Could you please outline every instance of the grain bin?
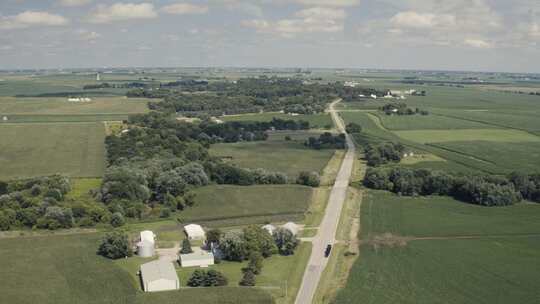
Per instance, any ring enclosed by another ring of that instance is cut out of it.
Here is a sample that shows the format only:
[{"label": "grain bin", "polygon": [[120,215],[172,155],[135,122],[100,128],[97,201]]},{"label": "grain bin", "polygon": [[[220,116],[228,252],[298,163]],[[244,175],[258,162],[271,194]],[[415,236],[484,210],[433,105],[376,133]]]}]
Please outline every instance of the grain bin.
[{"label": "grain bin", "polygon": [[137,244],[137,252],[138,256],[143,257],[153,257],[155,252],[154,245],[152,242],[145,240],[142,241],[138,243]]}]

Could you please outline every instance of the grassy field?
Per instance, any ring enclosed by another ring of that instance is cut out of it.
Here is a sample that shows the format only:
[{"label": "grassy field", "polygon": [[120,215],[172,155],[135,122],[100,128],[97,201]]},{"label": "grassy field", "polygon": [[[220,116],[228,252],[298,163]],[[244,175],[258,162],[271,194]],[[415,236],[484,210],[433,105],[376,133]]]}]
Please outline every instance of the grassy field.
[{"label": "grassy field", "polygon": [[304,214],[311,200],[313,189],[308,187],[295,185],[233,186],[229,185],[212,185],[196,189],[196,202],[194,206],[183,211],[179,216],[186,221],[203,221],[233,219],[239,223],[252,220],[251,217],[260,217],[263,223],[265,217],[269,219],[294,220],[302,219]]},{"label": "grassy field", "polygon": [[[224,159],[245,168],[263,168],[272,171],[277,171],[285,173],[292,178],[296,178],[299,172],[304,171],[314,171],[321,172],[333,155],[334,150],[329,149],[317,150],[306,148],[303,144],[306,139],[310,136],[318,136],[318,133],[304,132],[276,132],[271,134],[268,140],[263,142],[248,142],[217,144],[212,146],[210,150],[211,155],[224,158]],[[284,139],[287,135],[292,137],[291,142]]]},{"label": "grassy field", "polygon": [[143,293],[134,286],[132,278],[128,272],[119,267],[113,262],[96,255],[96,249],[101,235],[95,234],[80,234],[78,235],[34,237],[0,239],[0,266],[3,274],[0,278],[0,303],[30,304],[34,303],[69,304],[73,303],[88,304],[133,304],[165,304],[182,302],[213,303],[274,303],[269,294],[259,289],[224,288],[214,289],[210,292],[205,289],[189,289],[185,290],[150,294]]},{"label": "grassy field", "polygon": [[232,115],[224,116],[220,117],[221,120],[226,121],[270,121],[274,118],[299,121],[300,120],[309,122],[311,128],[323,128],[328,125],[332,126],[333,124],[330,115],[326,113],[321,114],[305,115],[300,115],[294,116],[282,113],[262,113],[258,114],[254,114]]},{"label": "grassy field", "polygon": [[418,130],[396,131],[395,132],[398,136],[410,141],[421,143],[447,142],[460,141],[484,141],[509,143],[524,142],[540,142],[540,137],[531,134],[523,131],[508,129],[463,129],[461,130]]},{"label": "grassy field", "polygon": [[54,174],[59,173],[74,177],[97,177],[102,175],[105,165],[105,150],[104,143],[105,131],[102,123],[90,123],[56,124],[48,123],[46,124],[6,124],[0,125],[0,168],[0,178],[4,179],[19,178]]},{"label": "grassy field", "polygon": [[405,198],[382,192],[369,191],[362,204],[360,237],[362,241],[361,256],[353,267],[346,288],[339,293],[335,303],[533,303],[537,303],[540,298],[540,292],[535,284],[540,278],[535,266],[540,257],[540,204],[522,204],[500,208],[487,208],[461,203],[444,197]]}]

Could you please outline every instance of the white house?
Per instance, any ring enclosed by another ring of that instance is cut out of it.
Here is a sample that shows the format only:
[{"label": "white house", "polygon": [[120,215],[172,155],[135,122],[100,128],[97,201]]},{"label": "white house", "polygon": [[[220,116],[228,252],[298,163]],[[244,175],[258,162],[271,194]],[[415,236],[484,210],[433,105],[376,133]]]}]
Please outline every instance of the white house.
[{"label": "white house", "polygon": [[292,222],[287,222],[286,224],[282,225],[282,228],[289,230],[293,235],[297,235],[299,230],[299,226],[296,224]]},{"label": "white house", "polygon": [[189,254],[179,254],[179,261],[182,267],[206,267],[210,265],[214,265],[214,257],[213,253],[199,248],[193,248],[194,252]]},{"label": "white house", "polygon": [[184,230],[189,240],[204,240],[205,238],[205,232],[201,226],[196,224],[190,224],[185,226],[184,225]]},{"label": "white house", "polygon": [[277,228],[273,225],[269,224],[262,226],[262,229],[266,230],[268,233],[272,235],[273,233],[276,229]]},{"label": "white house", "polygon": [[151,244],[155,244],[155,239],[156,235],[151,231],[147,230],[140,232],[140,241],[147,241],[153,243]]},{"label": "white house", "polygon": [[372,94],[369,96],[373,99],[377,99],[377,95],[373,94]]},{"label": "white house", "polygon": [[81,101],[80,98],[68,98],[68,101],[71,102],[80,102]]},{"label": "white house", "polygon": [[144,264],[140,266],[140,273],[143,286],[145,292],[151,292],[172,290],[176,290],[180,288],[180,284],[179,279],[172,263],[164,260],[156,260]]}]

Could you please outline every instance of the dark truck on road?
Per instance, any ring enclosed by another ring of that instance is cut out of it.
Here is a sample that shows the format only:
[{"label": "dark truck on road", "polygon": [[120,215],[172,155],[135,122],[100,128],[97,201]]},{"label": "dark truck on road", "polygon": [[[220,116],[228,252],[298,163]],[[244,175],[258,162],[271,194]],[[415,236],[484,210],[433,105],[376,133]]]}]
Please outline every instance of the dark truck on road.
[{"label": "dark truck on road", "polygon": [[328,244],[325,250],[325,254],[324,255],[326,259],[330,254],[332,247],[332,245],[330,244]]}]

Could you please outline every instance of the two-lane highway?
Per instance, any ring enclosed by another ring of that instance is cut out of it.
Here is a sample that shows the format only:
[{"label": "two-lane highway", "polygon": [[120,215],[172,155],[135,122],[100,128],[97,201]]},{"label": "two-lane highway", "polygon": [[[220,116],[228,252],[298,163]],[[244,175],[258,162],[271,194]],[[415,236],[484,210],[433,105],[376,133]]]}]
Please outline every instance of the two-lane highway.
[{"label": "two-lane highway", "polygon": [[323,256],[327,245],[335,243],[335,237],[340,218],[341,213],[346,197],[353,166],[355,154],[355,146],[350,136],[346,133],[344,124],[339,115],[333,107],[342,100],[338,99],[330,104],[329,111],[338,131],[346,134],[347,150],[346,154],[336,178],[335,184],[333,186],[325,212],[324,216],[319,227],[317,235],[313,239],[312,244],[312,252],[304,274],[302,283],[295,302],[297,304],[311,304],[322,274],[326,266],[328,259]]}]

